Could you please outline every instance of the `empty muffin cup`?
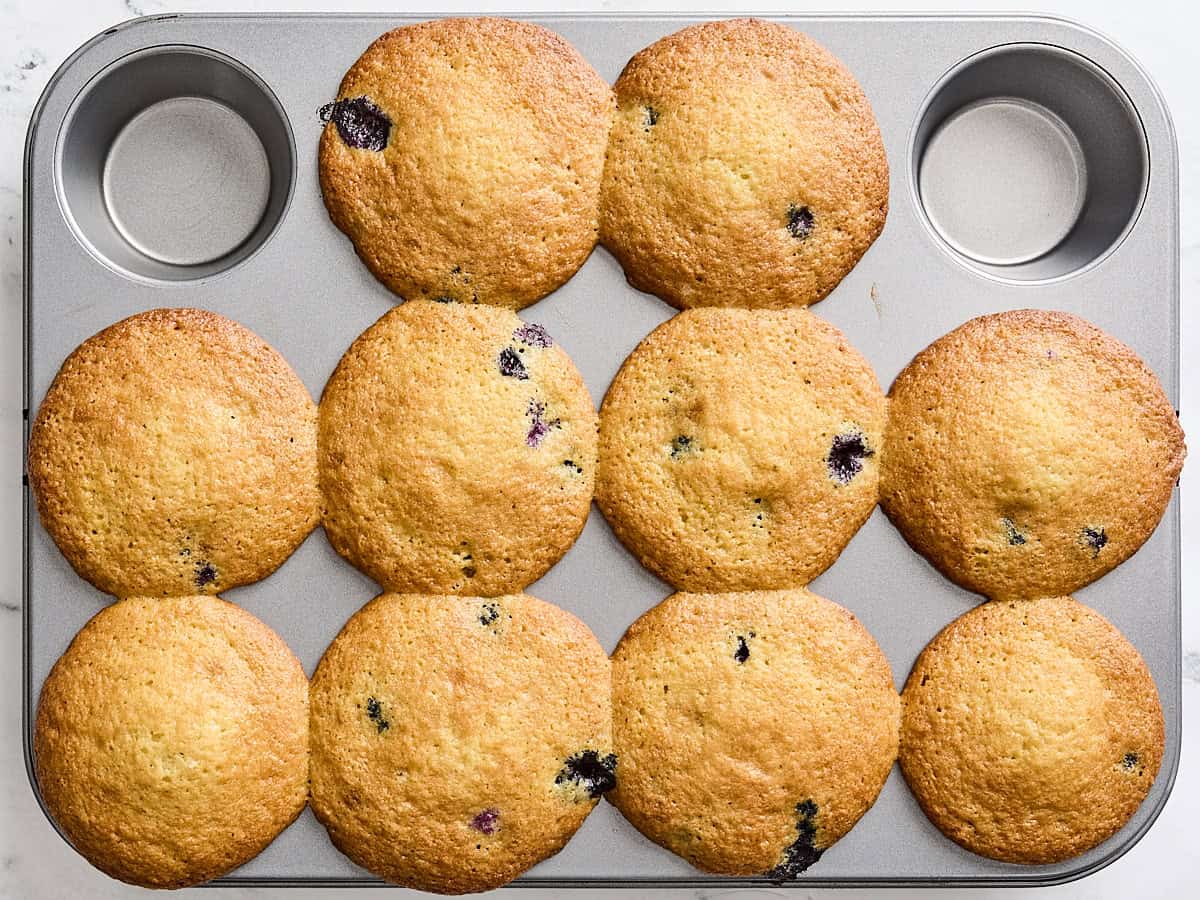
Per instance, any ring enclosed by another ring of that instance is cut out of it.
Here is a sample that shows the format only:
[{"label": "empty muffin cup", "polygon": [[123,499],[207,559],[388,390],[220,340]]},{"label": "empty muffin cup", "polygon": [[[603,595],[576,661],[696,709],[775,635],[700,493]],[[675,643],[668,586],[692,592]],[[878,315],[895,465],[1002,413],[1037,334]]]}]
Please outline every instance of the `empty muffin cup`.
[{"label": "empty muffin cup", "polygon": [[61,128],[56,161],[59,196],[68,221],[82,243],[97,257],[122,274],[167,281],[186,281],[215,275],[250,257],[270,236],[286,211],[294,180],[296,151],[286,114],[268,87],[243,64],[213,51],[189,45],[148,48],[119,59],[95,76],[75,100]]},{"label": "empty muffin cup", "polygon": [[912,156],[912,176],[919,206],[934,232],[966,263],[989,274],[1018,281],[1053,280],[1084,268],[1108,254],[1132,227],[1145,196],[1148,174],[1148,148],[1141,122],[1126,94],[1107,73],[1077,53],[1046,44],[1014,44],[991,48],[966,59],[947,74],[935,88],[920,115]]}]

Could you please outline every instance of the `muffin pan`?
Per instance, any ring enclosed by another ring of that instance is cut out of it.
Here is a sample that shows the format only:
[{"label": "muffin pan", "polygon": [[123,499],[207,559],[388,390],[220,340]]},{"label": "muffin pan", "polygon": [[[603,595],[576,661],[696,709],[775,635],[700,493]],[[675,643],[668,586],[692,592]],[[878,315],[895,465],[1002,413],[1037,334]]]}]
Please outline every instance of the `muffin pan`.
[{"label": "muffin pan", "polygon": [[[110,29],[78,50],[56,73],[32,117],[25,157],[25,407],[34,411],[63,360],[82,340],[121,318],[155,306],[199,306],[235,318],[276,346],[317,397],[345,348],[396,301],[367,271],[325,213],[317,182],[318,109],[335,96],[342,74],[375,37],[415,16],[170,15],[139,19]],[[814,311],[842,329],[887,385],[917,351],[972,316],[1025,306],[1080,314],[1133,347],[1161,379],[1170,397],[1178,397],[1178,154],[1168,113],[1150,80],[1122,50],[1083,26],[1039,17],[778,17],[829,47],[857,77],[874,106],[891,164],[891,210],[884,233],[858,266]],[[1118,858],[1149,829],[1170,792],[1180,753],[1180,529],[1177,497],[1153,537],[1132,559],[1075,596],[1110,619],[1143,654],[1157,682],[1166,718],[1167,754],[1150,797],[1117,836],[1073,861],[1030,868],[982,859],[946,840],[923,815],[895,769],[872,811],[793,886],[865,884],[1049,884],[1079,878]],[[877,512],[813,589],[855,611],[888,655],[898,687],[929,638],[979,599],[941,579]],[[521,315],[546,326],[577,363],[597,403],[628,352],[673,309],[627,285],[615,260],[599,248],[572,281]],[[278,630],[310,672],[347,618],[379,590],[336,555],[319,529],[273,577],[225,594]],[[594,511],[577,545],[530,592],[579,614],[610,651],[629,623],[672,591],[638,566]],[[32,717],[42,681],[73,635],[108,599],[76,576],[38,523],[28,488],[24,508],[24,726],[27,764]],[[566,848],[516,882],[528,885],[730,886],[764,880],[709,877],[639,836],[609,804],[601,804]],[[317,885],[378,883],[336,851],[309,811],[260,856],[219,883]],[[566,37],[611,82],[636,50],[697,20],[693,17],[564,15],[535,19]]]}]

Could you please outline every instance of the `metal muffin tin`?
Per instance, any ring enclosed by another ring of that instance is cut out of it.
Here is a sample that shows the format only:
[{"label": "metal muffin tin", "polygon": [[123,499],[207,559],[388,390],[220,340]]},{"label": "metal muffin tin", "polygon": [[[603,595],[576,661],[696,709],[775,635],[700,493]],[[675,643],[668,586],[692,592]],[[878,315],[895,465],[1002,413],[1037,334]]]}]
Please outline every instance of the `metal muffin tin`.
[{"label": "metal muffin tin", "polygon": [[[139,19],[110,29],[81,48],[57,71],[32,117],[25,158],[25,404],[31,417],[63,359],[85,338],[125,316],[157,306],[199,306],[239,320],[279,348],[316,398],[349,343],[396,302],[371,276],[326,216],[317,183],[318,107],[335,96],[343,72],[386,29],[427,17],[400,15],[171,15]],[[887,385],[918,350],[972,316],[1025,306],[1077,312],[1132,346],[1161,378],[1170,397],[1178,397],[1178,154],[1169,116],[1149,77],[1124,52],[1086,27],[1041,17],[826,16],[772,17],[811,34],[845,61],[870,96],[891,164],[891,210],[883,235],[816,313],[842,328]],[[1132,559],[1076,596],[1111,619],[1143,654],[1157,682],[1166,716],[1166,757],[1150,796],[1119,835],[1080,857],[1057,865],[1026,867],[985,860],[948,841],[924,817],[896,769],[865,818],[794,884],[1048,884],[1079,878],[1118,858],[1149,829],[1169,794],[1181,753],[1180,534],[1177,498],[1154,535]],[[899,687],[926,641],[980,599],[951,585],[909,548],[878,510],[813,588],[855,611],[883,647]],[[628,287],[617,263],[600,248],[568,284],[521,315],[545,325],[575,359],[597,403],[626,355],[674,310]],[[278,630],[310,672],[348,616],[378,592],[375,585],[335,555],[319,528],[274,576],[226,594]],[[638,566],[594,511],[577,546],[529,592],[576,612],[610,650],[630,623],[671,591]],[[28,489],[25,494],[24,701],[27,766],[33,713],[42,681],[72,636],[108,599],[75,576],[38,522]],[[525,885],[723,886],[763,881],[709,877],[642,837],[603,802],[567,847],[517,882]],[[337,852],[308,811],[263,853],[220,884],[378,884]],[[534,19],[569,39],[610,82],[636,50],[698,19],[663,16],[558,15]]]}]

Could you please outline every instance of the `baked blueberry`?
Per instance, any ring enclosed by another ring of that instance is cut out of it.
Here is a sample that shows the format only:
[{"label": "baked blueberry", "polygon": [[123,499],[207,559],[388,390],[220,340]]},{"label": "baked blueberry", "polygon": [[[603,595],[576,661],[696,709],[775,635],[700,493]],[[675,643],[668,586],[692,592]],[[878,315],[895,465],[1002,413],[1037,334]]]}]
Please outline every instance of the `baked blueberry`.
[{"label": "baked blueberry", "polygon": [[531,347],[546,348],[553,346],[553,340],[544,327],[535,323],[525,323],[513,332],[513,339]]},{"label": "baked blueberry", "polygon": [[750,656],[750,651],[748,641],[755,636],[752,631],[747,635],[737,635],[736,640],[737,646],[734,652],[734,658],[737,663],[741,664],[746,662]]},{"label": "baked blueberry", "polygon": [[777,866],[766,873],[766,877],[777,882],[793,880],[820,859],[824,851],[814,846],[816,834],[815,818],[818,812],[816,804],[811,800],[806,800],[796,806],[797,820],[796,828],[798,835],[795,841],[784,850],[783,859]]},{"label": "baked blueberry", "polygon": [[1008,545],[1016,546],[1027,544],[1027,537],[1016,525],[1011,518],[1003,517],[1001,521]]},{"label": "baked blueberry", "polygon": [[601,756],[597,750],[586,749],[569,757],[555,779],[555,785],[574,784],[581,788],[589,797],[595,799],[616,787],[616,777],[617,757],[611,753]]},{"label": "baked blueberry", "polygon": [[371,722],[375,724],[378,733],[381,734],[390,727],[390,723],[383,714],[381,704],[374,696],[367,698],[366,705],[367,715]]},{"label": "baked blueberry", "polygon": [[1081,539],[1084,545],[1091,548],[1093,552],[1093,558],[1096,558],[1101,550],[1109,542],[1104,527],[1089,527],[1082,528],[1081,535]]},{"label": "baked blueberry", "polygon": [[527,380],[529,376],[522,361],[519,356],[517,351],[510,347],[505,347],[498,356],[498,365],[502,376],[513,377],[519,380]]},{"label": "baked blueberry", "polygon": [[685,435],[679,435],[673,439],[671,446],[670,455],[672,459],[677,459],[689,452],[692,446],[693,439]]},{"label": "baked blueberry", "polygon": [[537,448],[551,428],[555,428],[561,426],[561,420],[557,418],[549,420],[545,418],[546,407],[544,403],[534,400],[530,400],[525,414],[532,420],[526,438],[527,446]]},{"label": "baked blueberry", "polygon": [[343,142],[354,148],[380,152],[387,146],[392,123],[388,116],[365,96],[343,99],[326,104],[319,109],[319,116],[323,122],[333,122]]},{"label": "baked blueberry", "polygon": [[788,206],[787,215],[787,229],[791,236],[798,240],[802,240],[808,237],[814,228],[814,217],[810,209],[806,206],[798,206],[793,204]]},{"label": "baked blueberry", "polygon": [[657,122],[659,118],[659,112],[653,107],[648,105],[644,107],[644,130],[648,132]]},{"label": "baked blueberry", "polygon": [[480,624],[486,627],[493,625],[500,618],[500,607],[495,603],[488,603],[483,604],[479,618]]},{"label": "baked blueberry", "polygon": [[874,451],[870,449],[862,432],[852,431],[846,433],[835,435],[826,461],[831,479],[842,485],[848,484],[863,469],[863,460],[874,455]]},{"label": "baked blueberry", "polygon": [[200,560],[196,562],[194,581],[196,586],[202,588],[217,581],[218,577],[218,573],[216,568],[212,563],[205,560]]},{"label": "baked blueberry", "polygon": [[1123,769],[1127,771],[1133,771],[1138,765],[1140,758],[1138,754],[1133,752],[1127,752],[1124,756],[1121,764]]},{"label": "baked blueberry", "polygon": [[486,835],[491,835],[499,830],[500,811],[495,808],[487,808],[474,816],[469,825],[474,829]]}]

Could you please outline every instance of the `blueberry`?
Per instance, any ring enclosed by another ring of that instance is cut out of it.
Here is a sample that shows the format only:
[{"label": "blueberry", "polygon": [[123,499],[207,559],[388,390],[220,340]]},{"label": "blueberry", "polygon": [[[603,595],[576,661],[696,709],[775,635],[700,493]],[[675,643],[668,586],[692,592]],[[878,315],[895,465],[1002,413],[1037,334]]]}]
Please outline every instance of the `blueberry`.
[{"label": "blueberry", "polygon": [[647,133],[659,121],[659,112],[653,107],[648,105],[644,107],[644,118],[643,116],[644,129]]},{"label": "blueberry", "polygon": [[790,204],[787,211],[787,229],[793,238],[803,240],[809,236],[814,226],[814,215],[807,206],[798,206]]},{"label": "blueberry", "polygon": [[1138,754],[1133,752],[1127,752],[1124,756],[1121,764],[1124,770],[1129,771],[1133,771],[1140,761]]},{"label": "blueberry", "polygon": [[736,635],[737,646],[734,653],[734,659],[739,664],[745,663],[750,656],[750,651],[748,641],[756,636],[753,632],[749,632],[748,636],[740,635]]},{"label": "blueberry", "polygon": [[1001,519],[1001,523],[1004,530],[1008,545],[1017,546],[1027,544],[1027,537],[1016,525],[1011,518],[1005,517]]},{"label": "blueberry", "polygon": [[784,850],[782,860],[776,867],[765,873],[766,877],[776,882],[781,882],[794,879],[820,859],[823,851],[814,846],[816,834],[815,818],[818,812],[818,806],[810,798],[796,806],[798,838]]},{"label": "blueberry", "polygon": [[343,99],[326,104],[319,109],[321,121],[334,123],[343,142],[353,148],[380,152],[387,146],[392,123],[388,116],[365,96]]},{"label": "blueberry", "polygon": [[383,714],[381,704],[377,699],[372,696],[367,698],[366,707],[368,718],[376,725],[377,733],[381,734],[390,727],[390,723]]},{"label": "blueberry", "polygon": [[595,750],[586,749],[569,757],[555,779],[555,785],[575,784],[585,791],[588,797],[595,799],[616,787],[616,777],[617,757],[612,753],[602,756]]},{"label": "blueberry", "polygon": [[499,828],[499,823],[500,813],[498,809],[494,808],[488,808],[478,813],[471,819],[470,827],[486,835],[493,835]]},{"label": "blueberry", "polygon": [[859,431],[852,431],[842,434],[835,435],[826,462],[831,479],[842,485],[848,484],[863,468],[863,460],[874,455],[874,451],[867,445],[865,435]]},{"label": "blueberry", "polygon": [[671,446],[670,455],[672,459],[678,459],[683,455],[690,451],[693,440],[690,436],[680,435],[673,439]]},{"label": "blueberry", "polygon": [[1092,559],[1096,558],[1101,550],[1109,542],[1104,527],[1084,527],[1081,531],[1081,542],[1086,546],[1091,548],[1093,552]]},{"label": "blueberry", "polygon": [[498,605],[494,603],[483,604],[479,618],[480,624],[486,627],[493,625],[500,617],[500,609]]},{"label": "blueberry", "polygon": [[542,441],[552,428],[561,427],[561,420],[557,418],[550,420],[545,419],[546,407],[544,403],[531,399],[527,407],[526,415],[532,420],[527,434],[526,441],[527,446],[535,448],[539,446]]},{"label": "blueberry", "polygon": [[198,560],[195,567],[194,581],[197,587],[202,588],[217,581],[218,577],[218,573],[216,567],[211,563],[205,560]]},{"label": "blueberry", "polygon": [[513,333],[513,339],[531,347],[546,348],[553,346],[553,340],[543,326],[535,323],[526,323],[516,329]]},{"label": "blueberry", "polygon": [[502,376],[513,377],[519,380],[527,380],[529,376],[521,359],[516,350],[511,347],[507,347],[500,352],[498,359],[498,365]]}]

